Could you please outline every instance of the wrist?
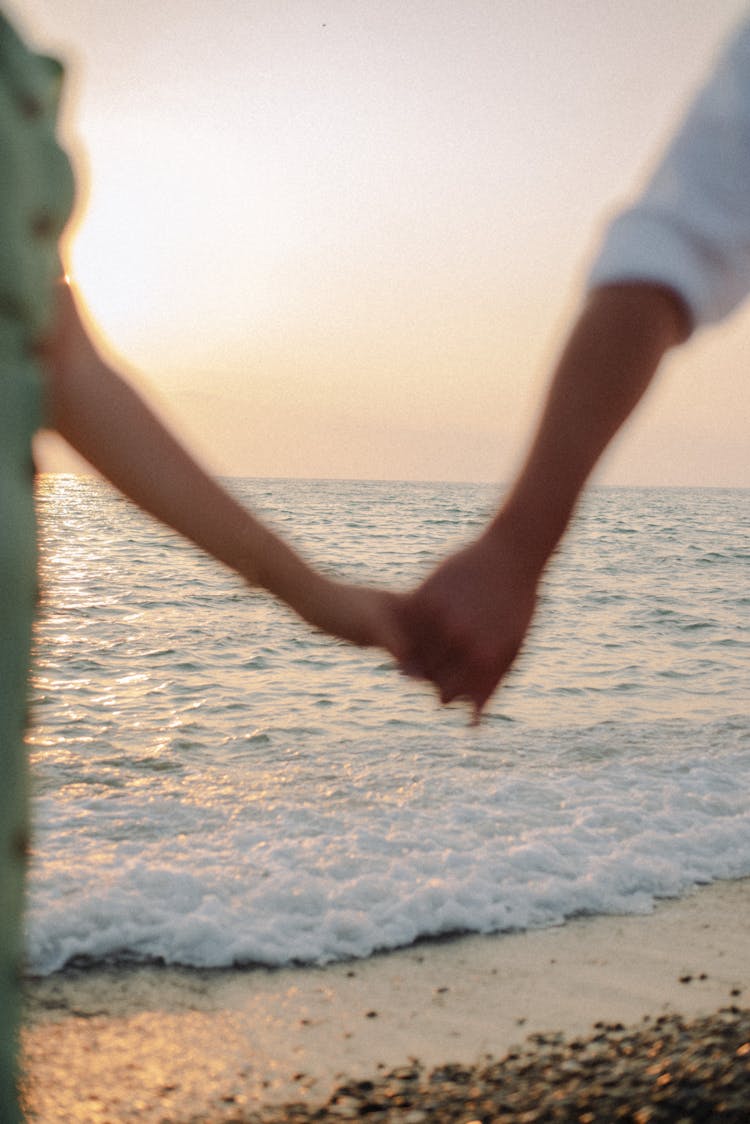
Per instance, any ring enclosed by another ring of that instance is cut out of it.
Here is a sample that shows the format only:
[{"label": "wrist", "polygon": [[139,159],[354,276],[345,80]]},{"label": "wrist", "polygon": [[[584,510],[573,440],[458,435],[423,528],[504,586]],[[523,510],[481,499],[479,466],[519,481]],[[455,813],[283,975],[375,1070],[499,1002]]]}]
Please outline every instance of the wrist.
[{"label": "wrist", "polygon": [[330,597],[331,581],[312,567],[283,540],[265,527],[265,532],[261,550],[257,561],[255,582],[305,620],[312,623],[321,606]]},{"label": "wrist", "polygon": [[508,563],[515,564],[521,573],[540,575],[556,546],[565,528],[566,521],[559,521],[559,511],[545,510],[543,505],[525,504],[510,496],[483,534],[489,549],[504,554]]}]

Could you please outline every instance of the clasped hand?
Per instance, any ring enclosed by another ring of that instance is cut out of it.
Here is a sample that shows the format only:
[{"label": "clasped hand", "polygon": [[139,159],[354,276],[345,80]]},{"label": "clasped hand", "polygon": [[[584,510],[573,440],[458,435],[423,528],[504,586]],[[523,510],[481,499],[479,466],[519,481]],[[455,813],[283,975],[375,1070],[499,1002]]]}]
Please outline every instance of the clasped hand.
[{"label": "clasped hand", "polygon": [[442,703],[465,699],[471,706],[475,724],[481,712],[517,656],[533,616],[542,567],[530,558],[502,525],[495,525],[473,542],[446,559],[412,592],[402,594],[337,583],[328,583],[328,597],[323,613],[313,623],[356,644],[380,646],[391,652],[406,675],[434,683]]}]

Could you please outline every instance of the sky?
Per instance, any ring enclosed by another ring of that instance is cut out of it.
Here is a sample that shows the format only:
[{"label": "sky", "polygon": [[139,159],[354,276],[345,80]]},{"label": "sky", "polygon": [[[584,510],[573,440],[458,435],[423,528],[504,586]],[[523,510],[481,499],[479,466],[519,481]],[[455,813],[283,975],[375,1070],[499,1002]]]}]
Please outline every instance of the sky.
[{"label": "sky", "polygon": [[[608,218],[634,194],[728,33],[747,7],[744,0],[400,0],[57,0],[17,0],[3,5],[36,47],[63,57],[68,73],[62,133],[76,167],[80,198],[65,249],[65,261],[109,350],[210,468],[225,475],[508,481],[523,454],[552,364],[581,297],[586,270]],[[704,331],[669,359],[646,401],[604,460],[596,480],[613,484],[750,486],[750,306],[719,327]],[[48,440],[41,455],[48,470],[74,467],[61,445]]]}]

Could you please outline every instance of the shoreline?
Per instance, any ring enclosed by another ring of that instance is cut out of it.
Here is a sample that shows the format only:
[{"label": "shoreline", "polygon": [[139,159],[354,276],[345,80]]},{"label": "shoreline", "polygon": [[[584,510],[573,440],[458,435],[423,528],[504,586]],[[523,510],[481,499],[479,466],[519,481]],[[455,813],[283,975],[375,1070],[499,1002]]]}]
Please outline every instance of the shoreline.
[{"label": "shoreline", "polygon": [[[207,971],[171,968],[115,968],[56,975],[27,984],[27,1018],[23,1035],[28,1119],[48,1124],[74,1119],[145,1122],[251,1120],[275,1105],[301,1103],[314,1108],[325,1103],[341,1083],[375,1082],[378,1076],[418,1065],[420,1074],[448,1065],[469,1066],[474,1077],[498,1059],[524,1052],[529,1035],[560,1042],[598,1034],[594,1025],[630,1027],[664,1018],[739,1020],[750,996],[750,966],[747,953],[750,928],[750,879],[702,886],[685,898],[660,903],[650,915],[579,918],[557,928],[422,943],[399,951],[326,967]],[[347,1115],[332,1108],[332,1119]]]}]

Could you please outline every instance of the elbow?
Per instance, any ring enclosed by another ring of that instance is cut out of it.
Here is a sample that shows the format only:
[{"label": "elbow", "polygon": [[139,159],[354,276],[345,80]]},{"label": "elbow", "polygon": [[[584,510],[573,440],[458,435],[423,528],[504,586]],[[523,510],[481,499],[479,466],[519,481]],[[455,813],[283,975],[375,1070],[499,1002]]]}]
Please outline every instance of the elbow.
[{"label": "elbow", "polygon": [[625,280],[598,285],[589,295],[589,305],[598,311],[603,318],[617,333],[621,339],[640,344],[643,349],[660,355],[690,338],[693,328],[693,315],[687,303],[676,289],[648,281]]}]

